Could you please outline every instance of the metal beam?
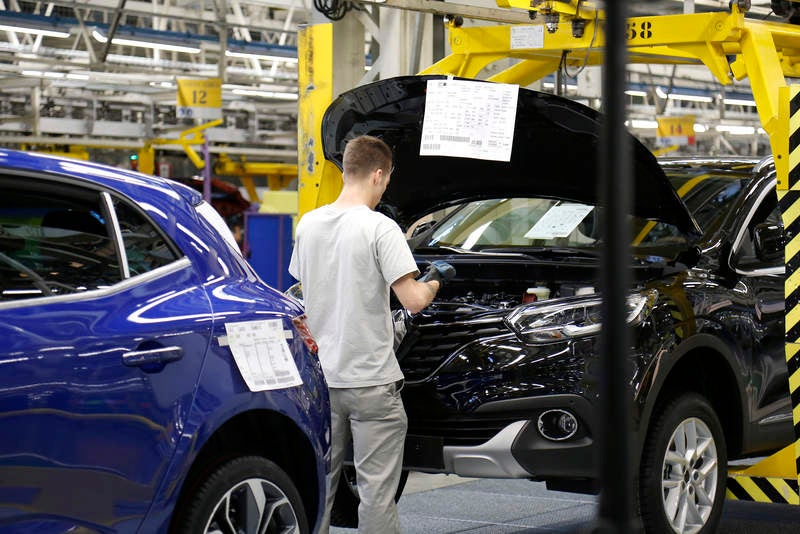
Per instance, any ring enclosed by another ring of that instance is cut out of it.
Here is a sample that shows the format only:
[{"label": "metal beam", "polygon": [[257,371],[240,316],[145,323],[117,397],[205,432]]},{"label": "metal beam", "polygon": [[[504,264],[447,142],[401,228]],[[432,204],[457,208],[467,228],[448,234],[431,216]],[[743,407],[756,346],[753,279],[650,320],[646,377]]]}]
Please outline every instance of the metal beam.
[{"label": "metal beam", "polygon": [[449,15],[472,19],[506,23],[530,23],[530,19],[527,11],[493,8],[489,8],[431,0],[360,0],[365,4],[374,4],[379,6],[445,16]]}]

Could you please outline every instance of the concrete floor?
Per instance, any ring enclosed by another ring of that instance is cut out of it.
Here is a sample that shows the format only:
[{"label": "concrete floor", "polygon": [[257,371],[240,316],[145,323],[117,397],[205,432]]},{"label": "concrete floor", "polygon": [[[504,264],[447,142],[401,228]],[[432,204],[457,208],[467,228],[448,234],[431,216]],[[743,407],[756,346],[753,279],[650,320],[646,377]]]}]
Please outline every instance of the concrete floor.
[{"label": "concrete floor", "polygon": [[[516,533],[547,534],[586,533],[591,529],[597,510],[597,498],[593,496],[547,491],[544,484],[522,480],[466,479],[453,476],[412,473],[399,506],[403,534],[442,534],[465,533],[475,534]],[[800,507],[733,501],[726,501],[718,534],[787,534],[800,532]],[[355,534],[353,529],[333,528],[330,532],[338,534]]]}]

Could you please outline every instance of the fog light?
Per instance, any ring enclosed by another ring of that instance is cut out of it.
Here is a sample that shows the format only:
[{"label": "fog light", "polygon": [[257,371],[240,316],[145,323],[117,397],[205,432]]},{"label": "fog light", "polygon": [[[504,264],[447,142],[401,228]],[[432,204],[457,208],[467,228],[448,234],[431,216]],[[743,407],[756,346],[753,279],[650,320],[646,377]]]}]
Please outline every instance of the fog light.
[{"label": "fog light", "polygon": [[560,441],[568,439],[575,435],[578,429],[578,422],[576,417],[571,413],[565,410],[557,409],[553,409],[542,413],[539,417],[537,423],[540,434],[547,439],[554,441]]}]

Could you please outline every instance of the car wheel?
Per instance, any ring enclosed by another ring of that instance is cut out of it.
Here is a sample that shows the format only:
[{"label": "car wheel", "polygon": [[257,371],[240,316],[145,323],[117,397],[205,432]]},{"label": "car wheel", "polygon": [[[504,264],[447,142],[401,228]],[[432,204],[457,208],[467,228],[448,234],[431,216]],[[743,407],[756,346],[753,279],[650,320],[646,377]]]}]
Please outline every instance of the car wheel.
[{"label": "car wheel", "polygon": [[244,534],[270,532],[304,534],[308,532],[307,520],[299,493],[286,473],[274,463],[262,457],[246,456],[225,463],[199,484],[196,494],[190,496],[186,515],[179,523],[178,531],[187,534],[201,533],[206,534],[227,532]]},{"label": "car wheel", "polygon": [[[356,473],[354,466],[348,465],[344,465],[339,480],[331,513],[331,526],[350,528],[357,528],[358,524],[358,508],[360,501],[357,490]],[[409,474],[409,470],[403,470],[398,484],[398,488],[395,497],[395,502],[399,501],[404,489]]]},{"label": "car wheel", "polygon": [[639,482],[639,496],[643,523],[648,534],[707,534],[715,531],[723,508],[727,471],[727,453],[724,435],[718,418],[708,401],[698,394],[688,393],[680,396],[662,406],[652,424],[644,447]]}]

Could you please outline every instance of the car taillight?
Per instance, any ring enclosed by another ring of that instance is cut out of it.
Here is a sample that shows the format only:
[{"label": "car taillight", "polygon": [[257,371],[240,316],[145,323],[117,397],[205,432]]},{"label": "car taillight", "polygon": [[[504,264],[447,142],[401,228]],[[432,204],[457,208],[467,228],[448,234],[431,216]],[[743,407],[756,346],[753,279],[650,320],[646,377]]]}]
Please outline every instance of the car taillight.
[{"label": "car taillight", "polygon": [[304,342],[309,351],[315,354],[318,352],[318,346],[307,326],[307,319],[305,315],[301,315],[292,319],[293,324]]}]

